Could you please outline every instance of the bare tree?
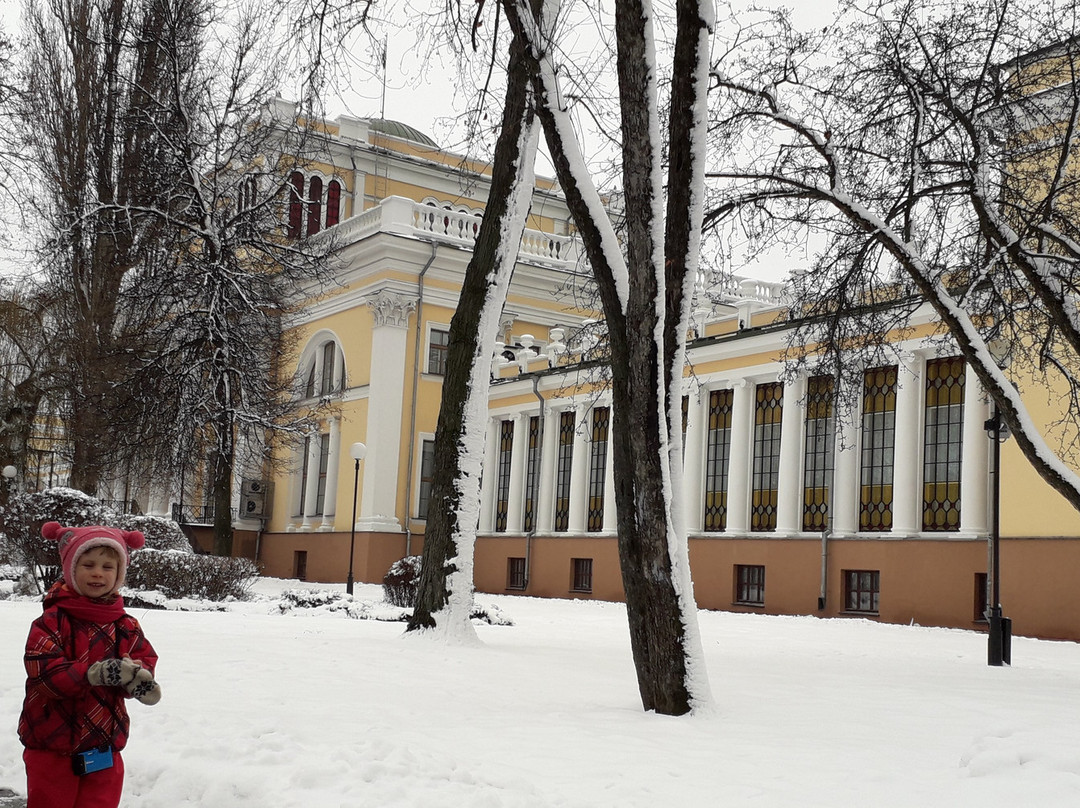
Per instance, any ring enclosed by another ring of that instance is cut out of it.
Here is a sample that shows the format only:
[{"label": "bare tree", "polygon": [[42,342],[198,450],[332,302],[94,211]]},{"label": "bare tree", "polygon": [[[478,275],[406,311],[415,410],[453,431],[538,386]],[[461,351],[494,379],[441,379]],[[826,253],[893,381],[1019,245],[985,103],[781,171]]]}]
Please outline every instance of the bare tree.
[{"label": "bare tree", "polygon": [[191,454],[206,460],[209,498],[214,506],[215,553],[231,552],[233,477],[238,463],[261,470],[270,440],[297,439],[311,428],[311,416],[295,410],[296,380],[280,368],[280,359],[292,349],[285,320],[297,303],[332,282],[327,258],[334,246],[332,231],[301,237],[287,232],[283,221],[293,201],[291,176],[323,153],[324,140],[317,127],[307,125],[316,112],[311,102],[266,104],[291,67],[272,35],[278,20],[253,7],[231,21],[233,36],[216,49],[192,47],[192,31],[213,31],[214,20],[207,9],[175,1],[167,4],[158,25],[159,56],[171,78],[149,92],[144,126],[157,132],[165,162],[178,168],[169,195],[137,211],[171,234],[169,254],[174,260],[157,273],[144,272],[128,295],[134,309],[161,311],[153,330],[155,351],[142,362],[161,398],[144,402],[139,421],[152,431],[165,422],[173,451],[165,465],[175,475]]},{"label": "bare tree", "polygon": [[[620,163],[626,222],[625,254],[585,163],[559,83],[556,57],[560,32],[557,3],[504,2],[515,35],[524,42],[533,65],[533,87],[549,150],[591,265],[603,309],[611,359],[615,488],[619,549],[632,646],[643,707],[665,714],[683,714],[710,701],[689,570],[685,524],[680,506],[681,472],[681,403],[685,342],[697,266],[702,208],[703,146],[709,44],[713,13],[711,3],[685,0],[676,3],[676,30],[670,70],[669,118],[661,125],[659,59],[654,37],[658,19],[650,2],[617,1],[614,10],[619,109],[621,114]],[[665,191],[663,151],[668,153]]]},{"label": "bare tree", "polygon": [[[714,67],[712,206],[706,218],[712,227],[733,219],[760,242],[771,243],[816,231],[825,241],[809,272],[797,279],[795,344],[820,344],[823,350],[802,360],[827,368],[852,392],[850,351],[871,355],[889,350],[889,334],[909,326],[913,312],[929,304],[956,349],[972,367],[1038,474],[1075,506],[1080,508],[1080,480],[1065,458],[1078,432],[1080,325],[1076,304],[1080,245],[1075,170],[1071,165],[1080,118],[1077,4],[1001,2],[849,2],[832,25],[809,34],[795,31],[784,13],[730,23],[730,49]],[[1032,383],[1062,394],[1063,419],[1050,430],[1060,449],[1054,452],[1026,409],[1020,389]]]},{"label": "bare tree", "polygon": [[155,0],[44,0],[27,3],[24,18],[26,47],[20,58],[19,92],[13,102],[28,179],[19,196],[35,229],[46,273],[55,294],[52,340],[63,357],[54,370],[66,377],[65,397],[57,401],[72,447],[72,485],[95,494],[105,469],[115,465],[115,448],[110,439],[123,430],[113,415],[125,412],[136,394],[140,329],[128,327],[119,301],[134,269],[159,256],[161,232],[139,210],[167,194],[173,167],[164,163],[159,132],[169,130],[166,122],[147,128],[146,90],[167,80],[155,35],[164,4]]},{"label": "bare tree", "polygon": [[488,386],[490,381],[490,345],[494,343],[532,197],[538,132],[529,91],[529,74],[519,42],[514,42],[511,49],[502,126],[496,146],[488,204],[466,273],[458,304],[450,326],[448,355],[436,436],[432,501],[444,503],[430,512],[425,533],[424,556],[415,609],[409,620],[409,629],[437,629],[449,635],[472,632],[472,560],[479,509]]}]

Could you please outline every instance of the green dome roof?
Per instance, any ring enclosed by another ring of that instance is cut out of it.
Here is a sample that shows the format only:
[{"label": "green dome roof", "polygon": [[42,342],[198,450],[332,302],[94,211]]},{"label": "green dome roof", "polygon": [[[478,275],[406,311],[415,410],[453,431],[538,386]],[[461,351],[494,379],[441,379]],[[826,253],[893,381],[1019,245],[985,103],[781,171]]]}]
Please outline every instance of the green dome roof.
[{"label": "green dome roof", "polygon": [[368,124],[370,130],[438,149],[438,145],[432,138],[416,129],[402,122],[386,119],[369,119]]}]

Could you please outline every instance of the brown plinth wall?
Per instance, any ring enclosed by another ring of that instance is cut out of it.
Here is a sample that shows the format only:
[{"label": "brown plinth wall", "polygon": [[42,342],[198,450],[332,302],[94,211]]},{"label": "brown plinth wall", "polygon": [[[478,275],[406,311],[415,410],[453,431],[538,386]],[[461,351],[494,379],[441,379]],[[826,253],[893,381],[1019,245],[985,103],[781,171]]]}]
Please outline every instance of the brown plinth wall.
[{"label": "brown plinth wall", "polygon": [[[263,575],[281,578],[297,578],[298,553],[305,553],[306,567],[302,580],[325,583],[344,583],[347,579],[352,535],[348,532],[299,533],[263,533],[259,545],[259,562]],[[358,583],[381,583],[390,565],[406,555],[406,537],[404,533],[388,533],[356,532],[353,550],[353,578]],[[411,552],[416,555],[422,552],[423,536],[414,534],[411,540]]]},{"label": "brown plinth wall", "polygon": [[[702,609],[827,617],[861,617],[884,622],[983,630],[986,625],[975,616],[977,574],[987,572],[988,547],[985,539],[966,540],[834,538],[827,541],[824,607],[819,609],[823,551],[821,537],[765,538],[709,535],[690,538],[690,556],[697,603]],[[546,597],[622,601],[624,597],[614,536],[549,536],[531,537],[484,535],[477,539],[474,573],[475,586],[479,592]],[[1002,539],[1001,552],[1001,591],[1004,614],[1012,619],[1014,635],[1080,641],[1080,539]],[[350,533],[265,533],[259,541],[259,564],[265,576],[296,578],[298,553],[306,553],[305,581],[344,584],[348,573]],[[380,583],[390,565],[406,554],[404,533],[356,533],[353,566],[356,582]],[[877,570],[880,575],[879,610],[877,615],[845,611],[843,577],[845,570]],[[765,566],[765,602],[763,606],[735,604],[736,565]],[[587,593],[573,590],[573,559],[592,558],[592,588]],[[526,589],[509,589],[509,558],[528,558]],[[255,533],[239,532],[233,554],[254,557],[254,552],[236,552],[240,546],[254,548]],[[422,553],[422,534],[412,534],[411,553]]]},{"label": "brown plinth wall", "polygon": [[[862,617],[886,622],[983,630],[986,624],[976,618],[976,575],[987,571],[988,547],[986,539],[830,539],[826,545],[825,598],[821,609],[822,538],[770,538],[701,536],[690,539],[690,558],[697,602],[700,608],[769,614]],[[615,537],[550,536],[526,538],[484,535],[478,538],[474,574],[477,591],[545,597],[624,600]],[[1015,635],[1080,641],[1080,539],[1003,539],[1001,547],[1001,598],[1005,615],[1012,618]],[[845,570],[877,570],[880,574],[879,612],[875,615],[845,611],[843,577]],[[735,604],[736,565],[764,565],[766,586],[764,607]],[[573,558],[592,558],[593,584],[591,593],[572,592]],[[509,590],[509,558],[528,558],[528,581],[525,590]]]}]

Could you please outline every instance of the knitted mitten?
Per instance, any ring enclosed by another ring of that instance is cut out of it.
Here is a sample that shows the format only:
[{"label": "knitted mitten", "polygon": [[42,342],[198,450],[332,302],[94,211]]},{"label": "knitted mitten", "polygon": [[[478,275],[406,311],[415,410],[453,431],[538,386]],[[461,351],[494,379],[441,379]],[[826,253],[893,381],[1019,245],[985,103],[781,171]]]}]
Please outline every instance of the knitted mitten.
[{"label": "knitted mitten", "polygon": [[[87,673],[87,678],[92,686],[107,686],[126,687],[135,680],[138,672],[142,671],[141,664],[126,657],[122,659],[113,658],[102,660],[90,666]],[[144,671],[148,676],[152,677],[149,673]]]},{"label": "knitted mitten", "polygon": [[141,702],[150,705],[156,704],[161,699],[161,690],[150,671],[142,667],[140,663],[126,657],[121,659],[106,659],[91,665],[87,673],[88,682],[95,686],[113,686],[122,687],[132,696]]},{"label": "knitted mitten", "polygon": [[137,672],[135,679],[125,686],[126,691],[140,702],[152,706],[160,701],[161,695],[161,689],[148,670],[140,668]]}]

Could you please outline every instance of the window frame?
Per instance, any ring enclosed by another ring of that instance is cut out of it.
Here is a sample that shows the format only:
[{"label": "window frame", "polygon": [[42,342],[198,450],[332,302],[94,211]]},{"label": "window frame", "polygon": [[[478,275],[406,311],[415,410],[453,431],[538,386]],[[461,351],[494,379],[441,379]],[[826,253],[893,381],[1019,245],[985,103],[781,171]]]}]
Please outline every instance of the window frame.
[{"label": "window frame", "polygon": [[527,586],[526,557],[507,557],[507,580],[506,589],[516,591],[524,591]]},{"label": "window frame", "polygon": [[730,388],[709,390],[709,407],[707,416],[705,482],[703,508],[703,523],[705,532],[722,532],[726,530],[727,504],[733,425],[734,390]]},{"label": "window frame", "polygon": [[536,528],[536,522],[538,511],[538,502],[543,439],[540,415],[529,416],[527,437],[526,476],[524,488],[522,522],[524,533],[533,532]]},{"label": "window frame", "polygon": [[434,436],[427,436],[421,435],[417,449],[419,456],[419,461],[417,465],[417,498],[415,507],[416,519],[420,521],[426,521],[430,504],[431,489],[433,480],[434,462]]},{"label": "window frame", "polygon": [[831,517],[830,509],[835,467],[835,413],[834,378],[827,376],[816,376],[808,379],[807,383],[803,467],[802,530],[809,532],[822,532],[829,528]]},{"label": "window frame", "polygon": [[864,374],[861,429],[859,531],[864,532],[890,532],[893,525],[894,484],[896,433],[896,407],[898,384],[898,366],[892,365],[869,369]]},{"label": "window frame", "polygon": [[756,385],[751,482],[750,532],[775,532],[777,525],[780,457],[783,413],[784,387],[783,382],[776,381]]},{"label": "window frame", "polygon": [[[447,368],[449,348],[449,326],[444,326],[440,324],[429,323],[427,327],[427,348],[424,372],[429,375],[441,377],[445,377]],[[440,339],[445,338],[445,342],[436,342],[434,337],[441,334]]]},{"label": "window frame", "polygon": [[929,532],[958,531],[961,526],[962,506],[961,495],[964,413],[966,405],[966,364],[962,357],[953,356],[927,360],[924,411],[923,447],[923,491],[921,515],[922,530]]},{"label": "window frame", "polygon": [[[844,613],[866,615],[880,615],[880,570],[852,569],[844,569],[842,575],[844,606]],[[867,607],[862,606],[864,593],[870,599]]]},{"label": "window frame", "polygon": [[571,571],[570,592],[574,593],[591,594],[593,590],[593,558],[571,558]]},{"label": "window frame", "polygon": [[576,411],[571,408],[559,412],[559,429],[556,456],[553,526],[553,532],[568,532],[569,526],[574,439],[576,431]]},{"label": "window frame", "polygon": [[608,448],[611,410],[609,406],[600,406],[592,408],[588,492],[588,503],[586,525],[586,532],[597,532],[603,529],[605,502],[606,465]]},{"label": "window frame", "polygon": [[503,533],[507,531],[509,504],[509,492],[511,483],[514,434],[514,427],[515,423],[513,419],[505,419],[500,421],[499,428],[499,444],[497,460],[496,494],[494,526],[494,531]]},{"label": "window frame", "polygon": [[735,585],[734,600],[735,605],[746,606],[763,607],[765,603],[766,570],[764,565],[735,564],[734,569],[734,581]]}]

